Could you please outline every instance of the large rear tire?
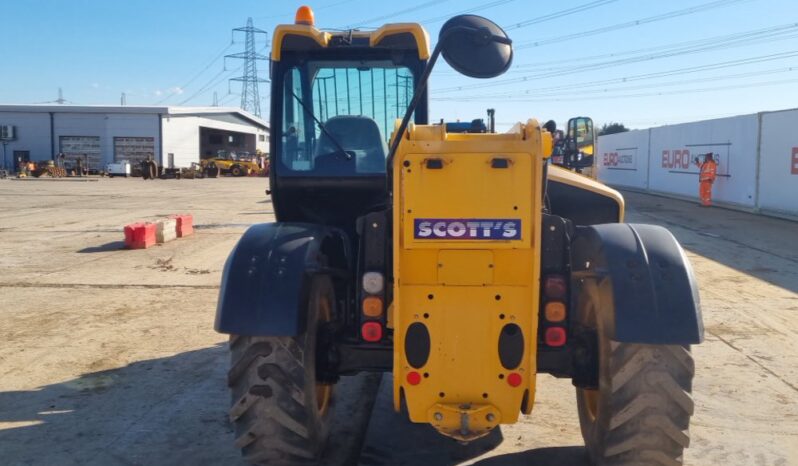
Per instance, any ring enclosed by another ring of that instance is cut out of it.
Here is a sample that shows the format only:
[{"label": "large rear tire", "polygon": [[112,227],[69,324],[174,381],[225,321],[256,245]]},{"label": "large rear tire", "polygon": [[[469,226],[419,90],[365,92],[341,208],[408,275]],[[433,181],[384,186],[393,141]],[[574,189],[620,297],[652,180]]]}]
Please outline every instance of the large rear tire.
[{"label": "large rear tire", "polygon": [[254,464],[283,465],[306,465],[315,464],[325,445],[327,437],[327,423],[333,386],[317,382],[315,365],[317,333],[320,324],[331,319],[335,302],[333,287],[329,278],[321,277],[313,281],[307,309],[307,327],[304,333],[295,337],[266,337],[230,336],[231,364],[228,381],[232,394],[231,421],[235,424],[236,444],[247,461]]},{"label": "large rear tire", "polygon": [[675,466],[683,464],[683,450],[689,446],[689,422],[694,410],[694,403],[691,394],[694,371],[694,362],[688,346],[623,343],[610,340],[601,319],[597,319],[595,313],[598,307],[581,302],[580,325],[596,329],[598,338],[598,390],[576,388],[578,411],[582,433],[591,462],[597,465],[642,465]]}]

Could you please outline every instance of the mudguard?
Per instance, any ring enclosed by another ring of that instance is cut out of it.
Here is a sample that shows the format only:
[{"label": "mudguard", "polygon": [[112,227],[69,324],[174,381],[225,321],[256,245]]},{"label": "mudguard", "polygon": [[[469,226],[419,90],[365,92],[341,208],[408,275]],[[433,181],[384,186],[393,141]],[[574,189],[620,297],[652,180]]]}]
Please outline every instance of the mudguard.
[{"label": "mudguard", "polygon": [[304,331],[307,296],[314,275],[343,273],[347,270],[349,262],[349,243],[343,231],[321,225],[279,222],[254,225],[248,229],[233,249],[224,267],[218,301],[215,325],[216,331],[223,333],[254,336],[295,336]]},{"label": "mudguard", "polygon": [[634,224],[603,224],[576,228],[571,250],[573,293],[587,292],[598,293],[592,299],[600,317],[613,340],[620,342],[655,344],[697,344],[703,340],[703,326],[697,284],[687,257],[678,242],[668,230],[658,226]]}]

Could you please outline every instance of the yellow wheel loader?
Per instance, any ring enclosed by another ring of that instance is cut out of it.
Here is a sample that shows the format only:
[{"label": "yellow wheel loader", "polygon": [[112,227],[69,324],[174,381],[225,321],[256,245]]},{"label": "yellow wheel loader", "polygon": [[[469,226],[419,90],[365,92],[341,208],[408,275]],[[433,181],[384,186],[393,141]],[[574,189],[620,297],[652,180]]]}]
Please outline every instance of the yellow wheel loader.
[{"label": "yellow wheel loader", "polygon": [[[509,69],[513,43],[495,23],[471,14],[449,19],[430,53],[427,33],[418,24],[389,24],[373,31],[325,31],[315,28],[311,10],[301,7],[295,24],[276,27],[271,55],[271,193],[277,222],[251,226],[234,248],[224,268],[215,328],[229,335],[232,360],[228,381],[233,394],[230,415],[244,459],[257,464],[316,464],[327,439],[329,410],[339,377],[366,371],[392,373],[394,409],[405,408],[412,422],[429,424],[443,435],[467,443],[533,412],[538,373],[572,379],[587,453],[594,464],[680,464],[689,441],[688,426],[693,410],[691,391],[694,368],[689,346],[702,342],[703,332],[696,282],[686,256],[676,239],[662,227],[623,223],[624,206],[621,194],[587,177],[549,164],[553,138],[533,118],[504,134],[447,133],[445,126],[428,124],[427,80],[439,56],[465,76],[489,80]],[[580,117],[570,121],[565,150],[591,153],[595,138],[590,118]]]}]

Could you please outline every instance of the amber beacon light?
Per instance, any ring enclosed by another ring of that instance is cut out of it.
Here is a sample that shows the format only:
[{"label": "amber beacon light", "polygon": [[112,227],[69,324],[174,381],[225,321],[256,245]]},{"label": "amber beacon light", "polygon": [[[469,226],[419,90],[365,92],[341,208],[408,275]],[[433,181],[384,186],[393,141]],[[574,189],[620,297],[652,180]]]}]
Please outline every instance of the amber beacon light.
[{"label": "amber beacon light", "polygon": [[313,26],[315,21],[314,18],[314,14],[312,10],[309,6],[303,5],[298,8],[296,13],[295,20],[295,24],[299,24],[304,25]]}]

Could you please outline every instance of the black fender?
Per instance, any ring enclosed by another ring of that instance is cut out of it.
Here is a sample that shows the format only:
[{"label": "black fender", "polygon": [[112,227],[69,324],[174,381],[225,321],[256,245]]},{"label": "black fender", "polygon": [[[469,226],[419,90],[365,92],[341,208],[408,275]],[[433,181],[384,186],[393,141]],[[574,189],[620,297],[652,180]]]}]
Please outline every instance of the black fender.
[{"label": "black fender", "polygon": [[572,281],[573,302],[586,298],[579,293],[587,294],[611,339],[620,342],[652,344],[696,344],[702,341],[704,332],[697,284],[690,264],[682,248],[674,236],[666,228],[650,225],[616,223],[577,227],[571,247]]},{"label": "black fender", "polygon": [[312,224],[278,222],[252,225],[243,235],[230,254],[224,266],[216,313],[215,330],[222,333],[253,336],[296,336],[304,331],[308,293],[314,276],[319,274],[338,275],[345,273],[350,269],[350,244],[345,233],[335,228]]}]

